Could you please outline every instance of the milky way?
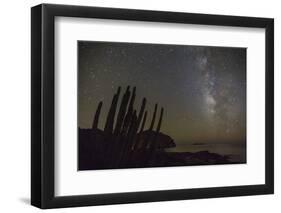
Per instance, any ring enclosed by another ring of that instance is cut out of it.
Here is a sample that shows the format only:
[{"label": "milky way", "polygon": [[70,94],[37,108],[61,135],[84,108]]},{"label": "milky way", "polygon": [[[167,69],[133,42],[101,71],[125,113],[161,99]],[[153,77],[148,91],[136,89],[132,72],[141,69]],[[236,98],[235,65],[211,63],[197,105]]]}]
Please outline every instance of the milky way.
[{"label": "milky way", "polygon": [[[78,90],[79,126],[83,128],[89,128],[99,100],[104,102],[101,118],[101,128],[103,127],[106,115],[113,95],[120,85],[124,91],[127,85],[136,86],[137,90],[136,107],[140,102],[143,96],[148,99],[148,111],[152,112],[155,102],[164,107],[165,111],[161,131],[170,136],[179,144],[199,142],[210,143],[245,143],[246,137],[246,48],[207,47],[199,46],[166,45],[102,42],[95,42],[79,41],[78,46],[78,54],[79,64],[78,68],[79,86]],[[152,118],[150,113],[148,119]]]}]

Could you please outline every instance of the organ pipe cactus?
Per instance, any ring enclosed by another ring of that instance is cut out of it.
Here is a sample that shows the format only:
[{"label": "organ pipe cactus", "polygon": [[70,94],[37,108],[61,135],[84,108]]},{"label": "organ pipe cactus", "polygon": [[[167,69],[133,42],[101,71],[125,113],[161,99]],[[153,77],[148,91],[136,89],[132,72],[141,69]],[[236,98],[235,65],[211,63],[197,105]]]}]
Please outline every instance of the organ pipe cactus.
[{"label": "organ pipe cactus", "polygon": [[[161,108],[160,114],[157,126],[155,131],[153,130],[157,113],[158,104],[155,104],[152,118],[149,127],[150,134],[141,141],[140,140],[140,135],[145,129],[148,112],[146,109],[147,98],[143,98],[141,104],[139,113],[134,107],[136,96],[136,86],[130,92],[130,87],[128,86],[122,97],[121,102],[118,109],[118,103],[121,91],[121,87],[118,87],[117,91],[114,95],[106,119],[105,126],[103,132],[103,139],[102,143],[104,148],[103,163],[103,168],[119,168],[137,165],[147,165],[154,152],[157,152],[157,135],[159,134],[163,117],[164,108]],[[93,121],[92,127],[93,131],[98,128],[99,120],[103,104],[103,102],[99,102]]]}]

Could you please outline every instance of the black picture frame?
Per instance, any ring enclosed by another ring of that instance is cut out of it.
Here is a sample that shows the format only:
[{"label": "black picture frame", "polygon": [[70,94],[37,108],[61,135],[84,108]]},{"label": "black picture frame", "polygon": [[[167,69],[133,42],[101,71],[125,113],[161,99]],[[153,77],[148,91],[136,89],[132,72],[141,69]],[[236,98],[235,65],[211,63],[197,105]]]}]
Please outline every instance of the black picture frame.
[{"label": "black picture frame", "polygon": [[[86,206],[97,205],[131,203],[206,198],[268,194],[274,193],[274,20],[270,18],[245,17],[201,14],[155,11],[119,9],[95,7],[42,4],[31,8],[31,102],[31,192],[31,204],[42,209],[52,208]],[[137,192],[70,196],[64,196],[56,197],[54,194],[55,185],[54,154],[54,134],[55,110],[54,106],[55,102],[54,97],[55,93],[54,80],[55,76],[54,61],[54,18],[59,16],[68,17],[99,18],[107,19],[158,22],[209,25],[246,27],[255,28],[264,28],[266,33],[265,64],[266,104],[265,169],[265,184],[255,185],[215,187],[211,188],[187,189]]]}]

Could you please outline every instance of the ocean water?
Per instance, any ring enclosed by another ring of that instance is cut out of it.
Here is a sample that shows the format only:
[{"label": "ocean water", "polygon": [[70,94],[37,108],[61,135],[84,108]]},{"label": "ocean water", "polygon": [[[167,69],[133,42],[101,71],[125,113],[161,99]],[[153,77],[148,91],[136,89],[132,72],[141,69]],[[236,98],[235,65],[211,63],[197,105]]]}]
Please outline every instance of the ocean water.
[{"label": "ocean water", "polygon": [[232,162],[246,163],[246,144],[242,144],[224,143],[213,143],[211,144],[187,144],[189,145],[183,144],[177,144],[177,146],[173,148],[166,149],[166,151],[171,152],[190,152],[209,151],[210,153],[214,153],[222,155],[227,155],[231,158],[228,159]]}]

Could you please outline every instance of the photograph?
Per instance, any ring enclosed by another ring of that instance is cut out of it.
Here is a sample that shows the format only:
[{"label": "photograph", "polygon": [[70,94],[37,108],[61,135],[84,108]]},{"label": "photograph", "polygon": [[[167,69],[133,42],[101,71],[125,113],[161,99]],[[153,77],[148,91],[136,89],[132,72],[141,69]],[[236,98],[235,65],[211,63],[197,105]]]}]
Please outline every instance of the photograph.
[{"label": "photograph", "polygon": [[[274,194],[274,122],[274,89],[276,85],[274,75],[274,16],[281,13],[268,13],[268,17],[261,17],[251,4],[244,6],[252,9],[245,15],[230,11],[222,15],[220,10],[209,10],[213,4],[206,4],[202,14],[188,6],[179,11],[169,7],[169,11],[158,8],[151,10],[119,6],[75,5],[53,4],[44,3],[32,6],[30,34],[31,40],[31,59],[30,69],[31,97],[22,99],[31,101],[31,129],[28,133],[31,137],[31,159],[30,172],[31,181],[30,204],[43,209],[171,201]],[[22,103],[17,91],[14,96],[17,103]],[[251,211],[253,206],[251,201],[246,209]],[[7,104],[18,108],[18,104]],[[193,209],[198,209],[197,202]],[[245,204],[241,210],[245,211]]]},{"label": "photograph", "polygon": [[246,48],[230,47],[196,46],[186,45],[131,43],[92,41],[77,41],[78,73],[78,170],[87,170],[110,169],[160,167],[230,164],[242,164],[246,162]]}]

